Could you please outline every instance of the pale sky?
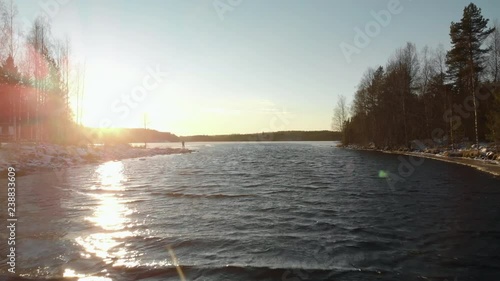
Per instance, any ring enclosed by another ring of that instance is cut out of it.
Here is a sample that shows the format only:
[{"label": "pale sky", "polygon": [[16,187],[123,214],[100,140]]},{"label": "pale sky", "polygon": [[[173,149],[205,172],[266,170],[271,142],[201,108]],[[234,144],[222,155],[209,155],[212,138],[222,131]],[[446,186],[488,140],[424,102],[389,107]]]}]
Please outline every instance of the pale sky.
[{"label": "pale sky", "polygon": [[[286,130],[327,130],[331,128],[332,111],[338,95],[343,94],[351,101],[362,74],[367,68],[385,64],[389,56],[408,41],[416,43],[419,49],[426,45],[437,47],[440,43],[449,48],[449,24],[461,19],[463,8],[471,1],[453,0],[440,1],[428,0],[423,1],[400,0],[398,6],[391,0],[364,1],[342,0],[166,0],[125,1],[111,0],[17,0],[22,22],[32,22],[37,11],[48,14],[53,26],[53,36],[62,38],[66,33],[71,38],[75,60],[86,61],[84,124],[93,127],[143,127],[143,114],[148,113],[150,128],[174,133],[178,135],[243,133]],[[349,58],[345,56],[340,46],[342,42],[355,46],[356,27],[363,30],[376,20],[371,12],[388,11],[392,18],[373,30],[369,42]],[[483,16],[493,21],[500,10],[500,0],[482,0],[473,2],[483,9]],[[157,80],[151,79],[151,72],[161,72]]]}]

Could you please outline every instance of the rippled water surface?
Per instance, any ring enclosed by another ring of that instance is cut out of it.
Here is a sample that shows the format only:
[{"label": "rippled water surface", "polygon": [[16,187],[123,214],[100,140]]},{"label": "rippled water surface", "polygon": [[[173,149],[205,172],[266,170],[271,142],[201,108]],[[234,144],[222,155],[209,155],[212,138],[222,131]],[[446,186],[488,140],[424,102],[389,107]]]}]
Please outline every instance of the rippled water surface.
[{"label": "rippled water surface", "polygon": [[[352,151],[335,148],[333,143],[259,143],[189,144],[198,151],[189,155],[158,156],[145,159],[132,159],[70,169],[65,172],[34,175],[18,178],[17,273],[27,279],[112,280],[312,280],[500,280],[500,180],[467,167],[427,159],[412,169],[397,170],[402,161],[397,155]],[[2,259],[1,275],[6,276],[7,232],[2,232],[0,247]],[[389,181],[383,174],[401,175],[402,170],[404,175],[399,182]],[[6,222],[6,212],[2,206],[0,220]],[[3,194],[1,205],[7,206]]]}]

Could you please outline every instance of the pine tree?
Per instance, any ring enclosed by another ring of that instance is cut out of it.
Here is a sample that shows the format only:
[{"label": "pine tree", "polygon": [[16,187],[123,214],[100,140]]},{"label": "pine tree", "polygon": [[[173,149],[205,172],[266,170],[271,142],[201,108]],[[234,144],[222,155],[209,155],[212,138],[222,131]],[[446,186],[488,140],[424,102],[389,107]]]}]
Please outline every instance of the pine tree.
[{"label": "pine tree", "polygon": [[481,14],[481,9],[471,3],[464,9],[461,21],[456,23],[452,22],[450,29],[450,33],[452,48],[447,55],[448,75],[454,87],[455,92],[462,101],[468,96],[472,96],[474,108],[474,129],[475,141],[477,148],[479,143],[478,124],[478,109],[475,92],[479,87],[479,78],[485,67],[485,57],[489,50],[481,48],[484,41],[495,29],[487,27],[489,20],[484,18]]}]

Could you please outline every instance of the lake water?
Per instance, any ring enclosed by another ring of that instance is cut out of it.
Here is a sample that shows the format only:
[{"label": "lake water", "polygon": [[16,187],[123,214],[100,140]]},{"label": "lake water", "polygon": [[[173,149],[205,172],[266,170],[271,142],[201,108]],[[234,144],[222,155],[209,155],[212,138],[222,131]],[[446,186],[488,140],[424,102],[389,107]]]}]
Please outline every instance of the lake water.
[{"label": "lake water", "polygon": [[[65,172],[33,175],[18,178],[17,203],[17,257],[16,272],[28,280],[67,278],[71,280],[184,280],[221,280],[500,280],[500,180],[467,167],[426,159],[403,177],[398,167],[402,161],[395,155],[339,149],[331,143],[311,142],[307,143],[251,143],[187,144],[198,151],[188,155],[173,155],[120,161],[69,169]],[[1,277],[12,276],[6,272],[7,233],[2,230],[0,246],[2,260]],[[6,195],[2,195],[0,220],[6,222]],[[406,181],[394,183],[383,176],[389,174],[402,176]]]}]

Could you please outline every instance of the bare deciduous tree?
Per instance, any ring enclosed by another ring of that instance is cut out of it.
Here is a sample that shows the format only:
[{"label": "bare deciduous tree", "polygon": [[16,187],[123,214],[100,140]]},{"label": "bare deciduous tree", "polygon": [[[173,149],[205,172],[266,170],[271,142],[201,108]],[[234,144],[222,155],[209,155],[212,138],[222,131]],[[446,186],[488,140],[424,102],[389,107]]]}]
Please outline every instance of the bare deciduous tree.
[{"label": "bare deciduous tree", "polygon": [[338,98],[336,108],[335,106],[334,112],[332,128],[335,132],[336,131],[344,132],[345,126],[348,116],[348,111],[346,99],[344,95],[340,95]]}]

